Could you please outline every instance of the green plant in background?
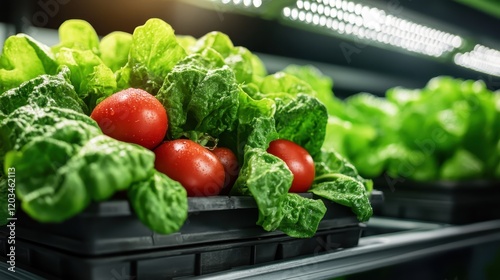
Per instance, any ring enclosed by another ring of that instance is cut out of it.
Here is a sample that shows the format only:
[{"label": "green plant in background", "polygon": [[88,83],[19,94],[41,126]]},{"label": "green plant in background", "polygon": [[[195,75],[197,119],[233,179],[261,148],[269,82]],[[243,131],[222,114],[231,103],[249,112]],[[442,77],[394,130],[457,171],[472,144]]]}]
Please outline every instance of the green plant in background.
[{"label": "green plant in background", "polygon": [[[386,172],[393,177],[402,177],[418,181],[487,179],[500,178],[500,92],[489,91],[482,81],[463,80],[445,76],[432,78],[422,89],[409,89],[397,87],[388,90],[385,97],[378,97],[368,93],[359,93],[342,100],[334,96],[329,88],[330,94],[323,94],[318,96],[328,109],[329,116],[325,140],[325,146],[329,145],[351,161],[364,177],[375,178]],[[322,85],[325,93],[331,84],[324,82],[327,78],[318,71],[311,70],[311,66],[301,67],[293,66],[288,71],[307,80],[312,85]]]}]

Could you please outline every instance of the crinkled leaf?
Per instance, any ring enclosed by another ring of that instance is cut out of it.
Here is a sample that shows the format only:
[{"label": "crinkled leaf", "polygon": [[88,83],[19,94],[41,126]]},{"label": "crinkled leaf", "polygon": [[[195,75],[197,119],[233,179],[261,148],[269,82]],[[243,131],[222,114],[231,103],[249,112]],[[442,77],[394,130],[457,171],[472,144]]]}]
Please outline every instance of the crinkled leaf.
[{"label": "crinkled leaf", "polygon": [[153,18],[148,20],[145,24],[136,28],[133,33],[132,44],[130,48],[129,58],[127,67],[130,68],[130,86],[142,88],[148,92],[155,95],[161,87],[165,78],[178,62],[186,56],[186,52],[182,46],[178,43],[172,27],[161,19]]},{"label": "crinkled leaf", "polygon": [[93,138],[88,141],[71,160],[73,162],[83,162],[79,174],[86,184],[89,193],[93,200],[98,201],[105,200],[111,197],[116,191],[125,190],[133,183],[144,180],[152,176],[154,169],[154,153],[138,145],[118,141],[102,134]]},{"label": "crinkled leaf", "polygon": [[21,206],[24,212],[36,220],[42,222],[61,222],[79,213],[89,205],[90,201],[90,196],[86,188],[86,183],[78,173],[81,168],[82,162],[74,162],[69,165],[69,160],[75,152],[71,145],[62,141],[49,138],[38,138],[26,144],[20,152],[12,151],[7,154],[5,162],[6,168],[13,167],[16,169],[16,191],[17,197],[21,202]]},{"label": "crinkled leaf", "polygon": [[234,72],[235,77],[238,83],[249,83],[260,80],[267,74],[264,66],[260,59],[253,54],[248,49],[239,46],[235,46],[227,35],[223,33],[214,31],[208,33],[199,39],[198,39],[196,43],[190,46],[190,51],[197,53],[202,53],[208,49],[212,49],[219,53],[224,60],[224,63],[230,67]]},{"label": "crinkled leaf", "polygon": [[237,85],[232,72],[227,66],[217,68],[213,68],[210,62],[196,54],[189,57],[174,67],[165,80],[164,86],[161,88],[157,97],[167,110],[169,117],[169,132],[172,138],[179,138],[185,131],[195,131],[207,133],[214,137],[218,137],[222,132],[235,130],[236,126],[236,120],[237,116],[240,90]]},{"label": "crinkled leaf", "polygon": [[281,71],[295,76],[308,83],[316,93],[316,97],[325,105],[329,114],[335,114],[337,109],[333,106],[335,101],[334,94],[332,90],[333,82],[331,78],[323,74],[319,69],[314,66],[310,65],[298,66],[300,65],[290,65]]},{"label": "crinkled leaf", "polygon": [[316,200],[303,197],[293,193],[289,193],[286,197],[282,205],[282,210],[284,214],[283,218],[278,228],[280,230],[292,237],[299,238],[309,238],[315,235],[318,228],[319,224],[327,210],[325,204],[320,200]]},{"label": "crinkled leaf", "polygon": [[231,193],[235,195],[252,195],[256,201],[259,211],[259,217],[257,224],[261,226],[268,231],[272,231],[278,228],[285,214],[282,208],[293,179],[293,175],[282,160],[266,152],[266,150],[258,148],[249,148],[245,154],[245,160],[241,169],[240,174],[233,187]]},{"label": "crinkled leaf", "polygon": [[356,214],[359,221],[363,222],[368,220],[372,216],[373,212],[369,199],[369,196],[363,184],[357,180],[349,176],[340,173],[336,174],[330,174],[321,178],[321,180],[316,181],[309,191],[321,197],[322,197],[343,205],[350,207],[352,211]]},{"label": "crinkled leaf", "polygon": [[78,97],[73,87],[68,80],[68,69],[66,68],[57,75],[41,75],[22,84],[20,86],[7,91],[0,96],[0,122],[2,119],[1,115],[8,115],[18,108],[26,105],[42,107],[56,107],[70,109],[80,113],[84,113],[85,105]]},{"label": "crinkled leaf", "polygon": [[146,180],[134,183],[128,191],[128,194],[131,205],[138,217],[144,224],[157,233],[168,234],[178,231],[182,226],[187,218],[188,209],[188,205],[186,192],[182,185],[163,174],[155,171],[153,176]]},{"label": "crinkled leaf", "polygon": [[17,109],[4,119],[0,124],[0,156],[10,150],[18,150],[34,138],[39,136],[53,134],[58,129],[58,124],[66,120],[73,120],[84,123],[86,126],[93,127],[83,131],[92,131],[91,136],[97,133],[102,134],[95,121],[85,115],[72,110],[55,107],[47,107],[41,108],[37,106],[24,106]]},{"label": "crinkled leaf", "polygon": [[276,124],[276,129],[281,139],[286,139],[294,142],[304,148],[313,156],[319,153],[323,144],[326,132],[326,127],[328,120],[328,115],[325,107],[317,98],[299,93],[296,97],[288,102],[275,98],[277,108],[275,116]]}]

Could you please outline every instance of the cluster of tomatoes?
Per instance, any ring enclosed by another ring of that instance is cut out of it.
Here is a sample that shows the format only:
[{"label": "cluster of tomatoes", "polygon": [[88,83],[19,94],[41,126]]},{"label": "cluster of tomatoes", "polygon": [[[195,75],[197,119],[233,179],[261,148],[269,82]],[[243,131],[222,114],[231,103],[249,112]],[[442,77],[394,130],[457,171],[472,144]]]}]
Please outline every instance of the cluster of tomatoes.
[{"label": "cluster of tomatoes", "polygon": [[[172,179],[178,181],[186,190],[189,196],[209,196],[223,194],[227,194],[234,183],[239,173],[239,164],[235,155],[230,149],[223,147],[208,148],[188,139],[164,140],[168,129],[168,115],[162,104],[152,95],[141,89],[130,88],[111,95],[96,106],[90,117],[97,122],[103,133],[118,140],[137,144],[151,150],[155,153],[155,168],[159,171],[164,173]],[[290,192],[304,192],[308,190],[313,182],[315,173],[313,160],[307,151],[300,146],[288,140],[280,139],[271,142],[267,151],[283,160],[287,165],[294,177]]]}]

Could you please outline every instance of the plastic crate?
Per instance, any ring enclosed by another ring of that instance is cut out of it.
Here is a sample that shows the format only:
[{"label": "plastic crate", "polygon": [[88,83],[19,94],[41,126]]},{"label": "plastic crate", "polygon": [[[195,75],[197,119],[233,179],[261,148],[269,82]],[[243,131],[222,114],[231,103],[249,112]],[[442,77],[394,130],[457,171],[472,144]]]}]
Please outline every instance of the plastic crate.
[{"label": "plastic crate", "polygon": [[[19,239],[16,240],[16,265],[22,268],[48,279],[69,279],[76,280],[80,279],[91,280],[128,279],[140,280],[171,279],[208,274],[222,271],[237,267],[248,266],[261,263],[265,263],[307,255],[313,255],[336,250],[340,248],[347,248],[357,246],[363,225],[357,225],[336,229],[318,231],[314,237],[305,239],[296,239],[285,236],[271,237],[242,241],[224,242],[215,244],[198,246],[191,246],[166,250],[154,250],[143,252],[101,256],[80,256],[50,247]],[[6,245],[4,241],[0,246],[1,255],[5,257]],[[0,240],[6,240],[4,235]]]},{"label": "plastic crate", "polygon": [[391,187],[386,180],[381,179],[375,181],[375,186],[384,192],[384,202],[381,208],[375,209],[375,214],[383,216],[435,222],[451,224],[464,224],[496,219],[500,219],[500,182],[484,181],[450,182],[447,181],[427,182],[400,181]]},{"label": "plastic crate", "polygon": [[[272,237],[285,236],[281,231],[267,232],[255,224],[258,218],[258,211],[253,197],[221,196],[216,197],[196,198],[188,198],[189,208],[188,219],[179,231],[168,235],[158,234],[152,231],[140,222],[135,215],[126,200],[107,201],[93,204],[81,214],[60,224],[43,224],[35,221],[20,211],[17,215],[16,230],[16,237],[22,239],[63,250],[74,254],[91,256],[118,253],[122,254],[141,250],[164,249],[186,246]],[[324,230],[358,226],[359,222],[350,208],[324,199],[327,211],[317,230]],[[382,193],[374,192],[372,199],[380,197]],[[304,196],[312,197],[312,194],[304,194]],[[3,228],[0,232],[7,230]]]}]

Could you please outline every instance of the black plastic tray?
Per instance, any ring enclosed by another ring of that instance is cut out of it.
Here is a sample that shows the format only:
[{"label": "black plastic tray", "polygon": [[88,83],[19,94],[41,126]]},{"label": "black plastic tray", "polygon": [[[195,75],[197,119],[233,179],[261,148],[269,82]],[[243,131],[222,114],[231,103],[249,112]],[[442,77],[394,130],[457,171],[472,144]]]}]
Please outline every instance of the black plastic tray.
[{"label": "black plastic tray", "polygon": [[[60,224],[40,224],[21,212],[17,213],[16,230],[16,238],[18,238],[56,248],[80,255],[98,255],[131,252],[143,250],[174,248],[184,246],[251,239],[284,236],[280,231],[267,232],[255,224],[258,217],[258,211],[255,202],[252,197],[222,196],[203,198],[189,198],[189,211],[188,219],[179,231],[168,235],[158,234],[150,230],[140,222],[132,211],[127,200],[108,201],[93,204],[81,214]],[[324,199],[327,211],[317,230],[324,230],[358,226],[359,222],[356,217],[348,207]],[[375,191],[372,195],[372,199],[378,200],[383,194]],[[303,195],[312,197],[312,193]],[[5,232],[5,226],[0,232]]]},{"label": "black plastic tray", "polygon": [[[362,228],[362,224],[338,229],[318,231],[314,237],[306,239],[298,239],[282,236],[242,241],[225,242],[216,244],[164,250],[158,250],[129,254],[98,256],[78,256],[50,247],[17,239],[16,244],[16,266],[48,279],[96,280],[123,279],[146,280],[163,279],[170,279],[208,274],[227,270],[233,268],[271,262],[306,255],[315,255],[325,252],[329,252],[342,248],[357,247]],[[6,256],[6,246],[5,242],[0,247],[1,256]],[[6,240],[4,236],[0,240]]]},{"label": "black plastic tray", "polygon": [[[381,208],[375,209],[375,214],[390,217],[454,224],[464,224],[496,219],[500,219],[500,182],[485,181],[481,180],[476,181],[452,182],[447,181],[427,182],[401,181],[380,179],[375,181],[375,187],[383,191],[384,195],[384,202]],[[398,182],[391,185],[391,183]]]}]

